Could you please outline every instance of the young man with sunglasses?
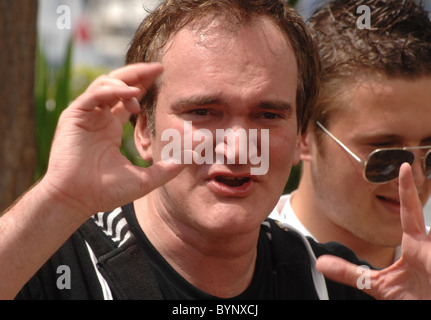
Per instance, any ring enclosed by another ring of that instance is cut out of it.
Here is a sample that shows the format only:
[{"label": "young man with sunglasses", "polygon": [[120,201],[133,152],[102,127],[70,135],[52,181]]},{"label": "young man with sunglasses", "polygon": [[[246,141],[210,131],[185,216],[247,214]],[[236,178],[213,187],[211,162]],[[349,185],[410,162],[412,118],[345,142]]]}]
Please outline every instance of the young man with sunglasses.
[{"label": "young man with sunglasses", "polygon": [[400,217],[400,201],[398,193],[398,172],[402,163],[408,162],[412,165],[415,184],[421,202],[424,206],[431,192],[431,128],[430,124],[431,114],[431,23],[426,12],[412,1],[386,1],[376,0],[363,2],[371,9],[371,29],[360,29],[356,26],[358,1],[336,0],[316,12],[311,19],[310,25],[318,43],[323,65],[322,86],[315,111],[306,133],[302,138],[302,150],[303,172],[298,189],[291,194],[282,196],[271,217],[282,220],[321,242],[336,241],[345,244],[359,256],[377,267],[386,267],[399,258],[402,233]]}]

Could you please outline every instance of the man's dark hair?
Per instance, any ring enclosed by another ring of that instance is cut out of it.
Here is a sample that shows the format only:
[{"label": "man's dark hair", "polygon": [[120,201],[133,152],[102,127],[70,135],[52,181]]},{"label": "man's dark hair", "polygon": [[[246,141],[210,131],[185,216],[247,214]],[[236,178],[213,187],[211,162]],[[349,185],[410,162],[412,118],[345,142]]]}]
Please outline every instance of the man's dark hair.
[{"label": "man's dark hair", "polygon": [[[431,75],[431,22],[426,11],[422,7],[411,0],[335,0],[315,12],[310,21],[310,27],[318,45],[322,66],[321,90],[313,118],[317,118],[321,122],[325,124],[328,114],[334,107],[344,85],[350,83],[361,76],[381,74],[390,78],[397,78],[416,79],[423,76]],[[359,29],[356,24],[362,13],[357,13],[357,8],[362,5],[368,6],[371,14],[371,22],[370,29]]]},{"label": "man's dark hair", "polygon": [[[314,40],[301,16],[283,0],[166,0],[147,17],[141,24],[136,33],[126,57],[126,64],[141,62],[161,62],[164,48],[167,43],[175,34],[179,30],[194,22],[199,23],[205,19],[212,18],[219,21],[224,21],[233,28],[249,22],[258,17],[268,17],[280,27],[293,49],[297,62],[298,67],[297,112],[298,130],[305,129],[317,96],[319,88],[319,80],[320,62]],[[157,82],[142,101],[142,107],[147,119],[150,129],[154,133],[154,112],[157,101]]]}]

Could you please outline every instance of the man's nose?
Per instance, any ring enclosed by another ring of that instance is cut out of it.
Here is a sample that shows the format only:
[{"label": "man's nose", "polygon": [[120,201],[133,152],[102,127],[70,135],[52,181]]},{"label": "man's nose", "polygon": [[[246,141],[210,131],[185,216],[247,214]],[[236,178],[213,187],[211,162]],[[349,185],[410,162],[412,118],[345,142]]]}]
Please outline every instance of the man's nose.
[{"label": "man's nose", "polygon": [[248,146],[249,142],[247,130],[242,127],[236,126],[231,128],[225,129],[216,129],[216,141],[215,150],[216,156],[219,162],[225,159],[227,164],[247,164],[248,160]]}]

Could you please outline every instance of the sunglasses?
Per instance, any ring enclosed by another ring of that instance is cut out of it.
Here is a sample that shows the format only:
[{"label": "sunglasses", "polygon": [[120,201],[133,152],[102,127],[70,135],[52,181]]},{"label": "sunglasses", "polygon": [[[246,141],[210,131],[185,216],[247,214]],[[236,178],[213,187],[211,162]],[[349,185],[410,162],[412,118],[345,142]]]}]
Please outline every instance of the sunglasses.
[{"label": "sunglasses", "polygon": [[425,174],[428,179],[431,179],[431,146],[421,146],[397,148],[383,148],[374,150],[370,153],[365,161],[361,159],[355,154],[345,145],[324,127],[319,121],[315,120],[316,125],[321,129],[338,144],[348,153],[363,166],[365,179],[370,182],[376,184],[381,184],[389,182],[398,178],[399,170],[402,164],[406,162],[412,165],[415,157],[413,152],[409,150],[425,149],[429,149],[423,158],[424,158],[423,168]]}]

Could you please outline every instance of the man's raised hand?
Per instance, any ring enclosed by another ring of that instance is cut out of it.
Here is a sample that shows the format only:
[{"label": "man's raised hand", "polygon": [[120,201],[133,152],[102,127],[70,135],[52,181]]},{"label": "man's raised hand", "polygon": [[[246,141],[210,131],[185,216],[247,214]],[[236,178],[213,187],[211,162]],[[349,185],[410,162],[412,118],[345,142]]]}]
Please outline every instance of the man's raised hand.
[{"label": "man's raised hand", "polygon": [[[372,270],[366,275],[369,276],[369,288],[363,288],[365,292],[378,299],[431,299],[431,236],[427,234],[424,221],[422,205],[420,203],[414,183],[411,168],[408,164],[403,164],[400,170],[399,183],[399,190],[401,209],[401,221],[403,229],[402,248],[402,257],[394,264],[380,271]],[[358,270],[357,266],[337,257],[324,255],[317,260],[316,266],[325,276],[335,281],[346,284],[353,287],[357,287],[359,277],[363,276]]]},{"label": "man's raised hand", "polygon": [[131,115],[140,111],[139,102],[156,79],[163,72],[163,67],[159,64],[135,64],[118,69],[106,76],[102,76],[95,80],[61,115],[52,148],[47,173],[40,183],[45,190],[67,206],[71,206],[81,213],[88,217],[96,212],[111,210],[118,206],[126,204],[142,196],[171,179],[181,170],[181,166],[164,163],[158,163],[149,168],[142,168],[134,166],[121,154],[120,150],[123,127]]}]

